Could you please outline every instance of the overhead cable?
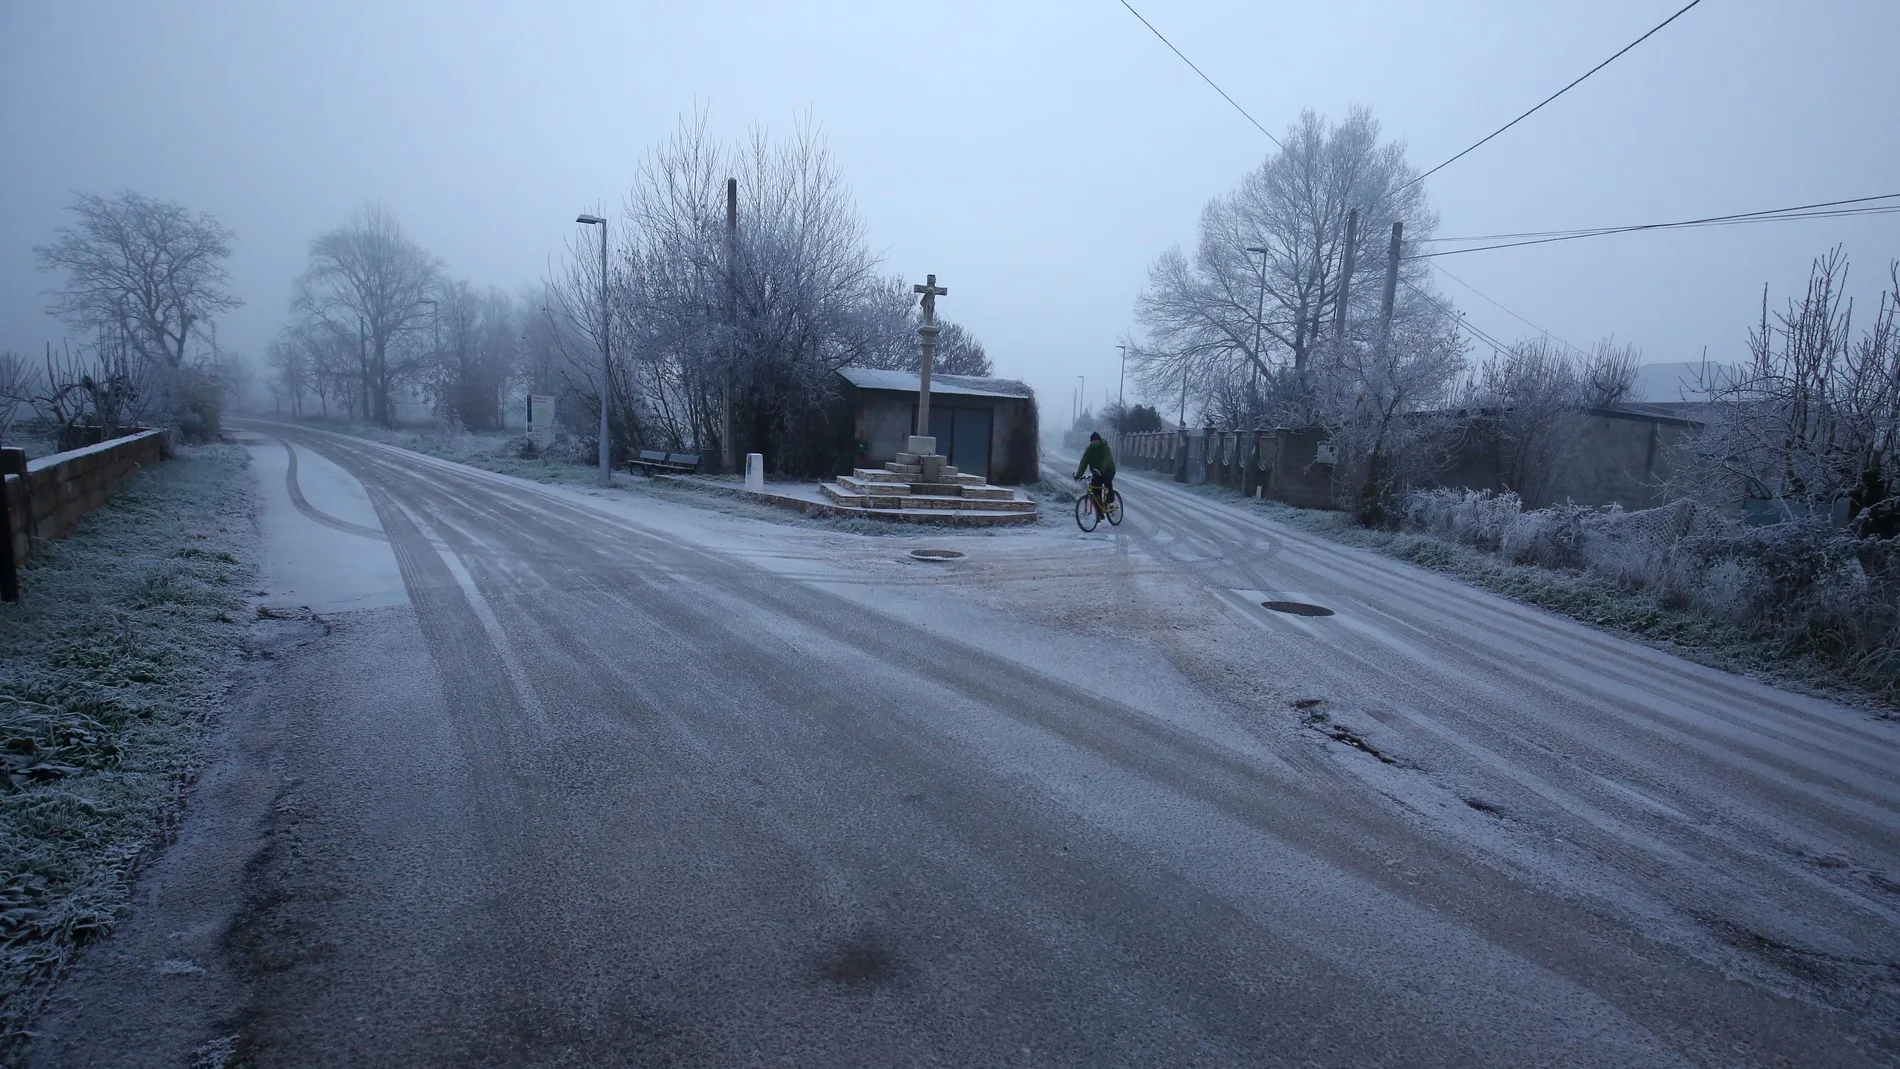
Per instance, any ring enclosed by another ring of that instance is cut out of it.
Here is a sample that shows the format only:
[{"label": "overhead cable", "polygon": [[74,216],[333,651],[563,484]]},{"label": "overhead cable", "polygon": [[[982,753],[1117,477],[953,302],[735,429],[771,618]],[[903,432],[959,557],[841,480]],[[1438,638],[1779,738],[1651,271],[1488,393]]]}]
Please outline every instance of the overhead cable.
[{"label": "overhead cable", "polygon": [[[1900,204],[1873,204],[1869,202],[1900,200],[1900,192],[1774,209],[1667,222],[1566,231],[1545,232],[1545,236],[1527,236],[1523,239],[1465,248],[1415,253],[1403,259],[1424,259],[1625,233],[1804,219],[1852,217],[1900,213]],[[1425,239],[1432,243],[1456,240],[1486,240],[1481,238],[1462,239]]]},{"label": "overhead cable", "polygon": [[1490,304],[1528,326],[1578,354],[1586,357],[1590,355],[1580,348],[1559,337],[1510,309],[1436,263],[1428,261],[1429,265]]},{"label": "overhead cable", "polygon": [[1225,91],[1173,44],[1126,0],[1120,0],[1123,6],[1129,10],[1158,39],[1172,51],[1237,111],[1278,147],[1284,149],[1284,144],[1254,118]]},{"label": "overhead cable", "polygon": [[1686,5],[1639,37],[1559,90],[1499,128],[1444,161],[1393,190],[1387,196],[1394,195],[1436,173],[1516,125],[1616,60],[1699,4],[1703,0],[1691,0]]}]

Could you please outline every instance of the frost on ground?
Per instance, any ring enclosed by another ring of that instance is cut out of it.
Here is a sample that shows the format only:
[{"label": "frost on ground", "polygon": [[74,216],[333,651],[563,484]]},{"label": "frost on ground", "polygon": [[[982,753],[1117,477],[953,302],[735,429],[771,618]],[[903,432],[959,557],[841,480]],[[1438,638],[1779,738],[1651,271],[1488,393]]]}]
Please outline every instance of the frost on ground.
[{"label": "frost on ground", "polygon": [[49,543],[21,569],[22,603],[0,606],[0,749],[6,779],[0,783],[0,1062],[19,1052],[25,1029],[73,949],[108,932],[126,898],[137,862],[176,816],[184,780],[198,753],[206,714],[222,691],[244,635],[245,590],[254,571],[247,452],[233,445],[181,449],[175,459],[131,480],[69,537]]},{"label": "frost on ground", "polygon": [[1188,488],[1255,509],[1290,526],[1444,573],[1485,589],[1662,646],[1693,660],[1730,671],[1761,674],[1781,683],[1839,698],[1858,694],[1889,706],[1900,704],[1900,545],[1877,539],[1853,539],[1822,524],[1795,523],[1751,529],[1687,502],[1636,512],[1565,505],[1525,512],[1515,496],[1464,491],[1435,491],[1412,494],[1399,531],[1362,528],[1342,513],[1245,498],[1217,485]]},{"label": "frost on ground", "polygon": [[[309,425],[485,470],[544,483],[591,487],[600,485],[595,440],[560,433],[544,448],[536,446],[525,434],[514,432],[473,432],[442,426],[401,427],[396,429],[329,421],[303,420]],[[683,504],[774,523],[869,535],[910,535],[937,530],[961,533],[1009,534],[1012,528],[972,528],[926,523],[897,524],[860,518],[809,516],[742,497],[740,477],[721,477],[732,484],[730,489],[666,479],[653,480],[621,470],[614,473],[614,486]],[[1071,523],[1075,491],[1046,480],[1023,487],[1040,505],[1039,524]]]}]

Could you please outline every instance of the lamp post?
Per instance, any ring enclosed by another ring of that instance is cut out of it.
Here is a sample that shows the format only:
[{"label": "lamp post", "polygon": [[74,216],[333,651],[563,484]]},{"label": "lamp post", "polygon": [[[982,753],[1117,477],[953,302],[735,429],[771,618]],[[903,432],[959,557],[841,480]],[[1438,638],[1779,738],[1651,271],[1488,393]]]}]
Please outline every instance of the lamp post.
[{"label": "lamp post", "polygon": [[[1118,406],[1121,411],[1121,417],[1124,421],[1126,417],[1125,392],[1126,344],[1118,344],[1117,347],[1121,353],[1120,377],[1118,387]],[[1122,429],[1118,426],[1118,430]]]},{"label": "lamp post", "polygon": [[[1257,387],[1259,371],[1262,322],[1264,311],[1264,294],[1266,278],[1268,249],[1261,247],[1247,247],[1247,253],[1261,255],[1261,276],[1256,308],[1256,338],[1251,360],[1252,366],[1252,376],[1250,382],[1249,411],[1249,422],[1258,425],[1257,407]],[[1257,428],[1250,426],[1250,430]]]},{"label": "lamp post", "polygon": [[576,217],[576,223],[601,227],[601,320],[602,378],[599,402],[600,411],[598,456],[602,485],[611,485],[608,409],[611,371],[609,328],[608,244],[607,223],[604,218],[588,214],[582,214]]}]

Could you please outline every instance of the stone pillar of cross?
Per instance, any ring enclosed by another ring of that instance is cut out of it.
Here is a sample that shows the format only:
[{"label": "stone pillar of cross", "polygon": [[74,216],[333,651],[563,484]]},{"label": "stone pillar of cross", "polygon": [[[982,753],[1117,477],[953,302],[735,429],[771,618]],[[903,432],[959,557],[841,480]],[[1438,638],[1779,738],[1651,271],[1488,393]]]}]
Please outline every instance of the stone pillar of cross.
[{"label": "stone pillar of cross", "polygon": [[935,274],[929,274],[925,284],[914,285],[913,290],[922,296],[923,321],[919,328],[922,348],[922,355],[917,423],[915,435],[928,437],[930,428],[929,415],[930,385],[936,339],[941,329],[934,321],[935,297],[947,295],[947,288],[937,286]]}]

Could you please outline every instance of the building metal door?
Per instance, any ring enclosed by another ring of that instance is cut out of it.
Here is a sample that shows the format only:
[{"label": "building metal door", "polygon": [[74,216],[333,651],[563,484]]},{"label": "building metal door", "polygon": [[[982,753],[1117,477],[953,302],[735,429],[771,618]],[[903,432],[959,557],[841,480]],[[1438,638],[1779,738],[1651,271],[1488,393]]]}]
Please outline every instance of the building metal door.
[{"label": "building metal door", "polygon": [[933,404],[930,414],[930,433],[936,440],[937,448],[959,472],[974,474],[988,478],[994,413],[991,408],[954,408]]},{"label": "building metal door", "polygon": [[962,472],[988,477],[989,473],[993,410],[986,408],[961,408],[951,410],[954,415],[951,447],[948,452],[952,465]]}]

